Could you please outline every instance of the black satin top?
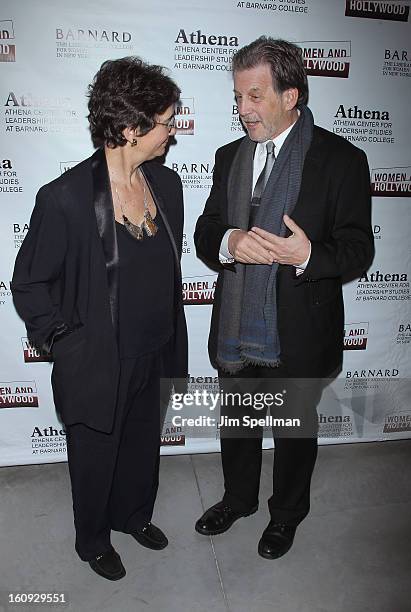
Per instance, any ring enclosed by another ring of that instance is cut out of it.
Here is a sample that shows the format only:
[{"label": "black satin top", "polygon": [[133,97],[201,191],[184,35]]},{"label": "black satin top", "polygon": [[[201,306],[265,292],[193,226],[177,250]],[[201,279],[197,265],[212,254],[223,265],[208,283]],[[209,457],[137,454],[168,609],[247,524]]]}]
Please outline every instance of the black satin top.
[{"label": "black satin top", "polygon": [[158,211],[154,221],[159,229],[155,236],[149,238],[145,233],[141,242],[131,236],[123,224],[115,222],[119,254],[119,349],[121,358],[136,357],[161,347],[173,335],[174,283],[174,256],[168,234]]}]

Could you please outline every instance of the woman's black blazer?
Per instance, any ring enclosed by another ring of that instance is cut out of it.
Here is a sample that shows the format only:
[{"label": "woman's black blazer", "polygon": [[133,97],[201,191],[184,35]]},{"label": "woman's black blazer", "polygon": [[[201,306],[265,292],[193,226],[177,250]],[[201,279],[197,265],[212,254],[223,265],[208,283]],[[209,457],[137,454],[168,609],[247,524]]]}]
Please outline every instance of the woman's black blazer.
[{"label": "woman's black blazer", "polygon": [[[100,431],[111,432],[116,403],[119,373],[118,338],[118,306],[119,258],[109,177],[104,150],[99,148],[93,155],[39,190],[30,223],[30,228],[17,256],[12,283],[12,291],[17,311],[25,322],[29,339],[36,345],[50,350],[55,332],[65,325],[75,328],[74,332],[60,338],[52,349],[54,361],[52,383],[55,405],[65,424],[83,423]],[[187,378],[187,336],[183,305],[180,262],[182,249],[183,205],[181,181],[175,172],[155,161],[148,161],[141,166],[167,230],[175,257],[175,322],[173,367],[169,378]]]}]

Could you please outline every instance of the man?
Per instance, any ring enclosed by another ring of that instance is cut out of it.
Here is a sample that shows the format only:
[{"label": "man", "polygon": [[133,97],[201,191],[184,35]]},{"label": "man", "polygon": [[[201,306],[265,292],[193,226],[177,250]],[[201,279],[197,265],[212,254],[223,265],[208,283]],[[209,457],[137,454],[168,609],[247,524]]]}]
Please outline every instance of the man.
[{"label": "man", "polygon": [[[373,257],[373,238],[370,220],[369,170],[365,154],[347,141],[313,124],[312,114],[307,106],[308,86],[300,48],[288,42],[261,37],[238,51],[233,60],[234,90],[240,118],[248,135],[219,149],[216,154],[212,190],[195,230],[195,244],[200,257],[219,270],[214,302],[209,341],[211,363],[218,368],[220,383],[244,379],[258,379],[262,389],[271,389],[280,378],[293,382],[294,401],[291,410],[299,409],[305,431],[288,436],[274,429],[275,454],[272,496],[268,502],[271,519],[259,542],[258,553],[265,558],[273,559],[284,555],[292,545],[296,528],[309,512],[311,478],[317,454],[318,421],[315,408],[320,396],[320,379],[331,376],[341,368],[343,348],[343,322],[342,279],[359,274],[369,266]],[[257,511],[262,452],[262,431],[257,437],[221,435],[221,450],[225,490],[223,499],[206,511],[196,524],[196,531],[205,535],[223,533],[238,519]]]}]

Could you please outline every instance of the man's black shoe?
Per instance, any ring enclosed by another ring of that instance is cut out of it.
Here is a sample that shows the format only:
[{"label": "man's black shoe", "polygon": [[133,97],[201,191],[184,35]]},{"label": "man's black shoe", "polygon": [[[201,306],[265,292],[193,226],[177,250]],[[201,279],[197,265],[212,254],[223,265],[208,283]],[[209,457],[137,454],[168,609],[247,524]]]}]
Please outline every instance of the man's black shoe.
[{"label": "man's black shoe", "polygon": [[242,517],[245,517],[251,515],[257,511],[258,506],[253,507],[249,512],[241,513],[234,511],[228,504],[222,501],[209,508],[195,524],[195,530],[202,535],[215,535],[223,533],[231,527],[235,521]]},{"label": "man's black shoe", "polygon": [[126,571],[117,552],[113,548],[102,554],[97,556],[89,562],[90,567],[99,575],[109,580],[118,580],[124,577],[126,573]]},{"label": "man's black shoe", "polygon": [[293,543],[296,527],[277,523],[271,521],[264,531],[258,545],[258,553],[266,559],[275,559],[280,557],[287,553],[291,547]]},{"label": "man's black shoe", "polygon": [[142,545],[148,548],[155,550],[160,550],[164,548],[168,545],[168,540],[164,533],[157,527],[150,522],[140,530],[131,532],[131,535]]}]

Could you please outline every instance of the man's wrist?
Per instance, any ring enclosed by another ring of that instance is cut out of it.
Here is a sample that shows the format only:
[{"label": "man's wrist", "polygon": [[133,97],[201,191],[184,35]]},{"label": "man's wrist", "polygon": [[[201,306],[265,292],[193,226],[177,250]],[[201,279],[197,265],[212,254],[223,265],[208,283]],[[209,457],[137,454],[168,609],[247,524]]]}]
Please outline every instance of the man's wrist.
[{"label": "man's wrist", "polygon": [[233,231],[240,231],[236,228],[229,228],[225,233],[223,237],[220,245],[219,254],[219,259],[220,263],[224,264],[229,263],[233,263],[235,260],[232,254],[229,249],[228,244],[229,238]]},{"label": "man's wrist", "polygon": [[306,268],[309,262],[311,255],[311,242],[309,242],[309,251],[308,256],[303,263],[299,264],[294,264],[294,268],[295,267],[303,271],[305,271]]}]

